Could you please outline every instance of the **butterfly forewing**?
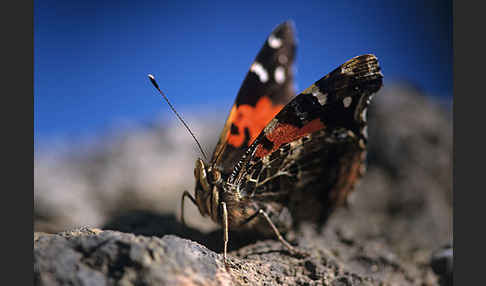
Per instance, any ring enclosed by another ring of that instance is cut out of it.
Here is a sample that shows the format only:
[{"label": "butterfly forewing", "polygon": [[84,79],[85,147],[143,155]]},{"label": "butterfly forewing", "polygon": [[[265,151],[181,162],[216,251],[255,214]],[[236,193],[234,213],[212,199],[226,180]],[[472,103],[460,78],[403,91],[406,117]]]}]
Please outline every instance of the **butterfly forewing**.
[{"label": "butterfly forewing", "polygon": [[286,22],[276,27],[268,37],[251,66],[238,93],[237,97],[224,126],[211,161],[212,166],[222,172],[226,178],[240,158],[262,130],[275,115],[295,96],[292,67],[295,55],[294,29],[292,22]]}]

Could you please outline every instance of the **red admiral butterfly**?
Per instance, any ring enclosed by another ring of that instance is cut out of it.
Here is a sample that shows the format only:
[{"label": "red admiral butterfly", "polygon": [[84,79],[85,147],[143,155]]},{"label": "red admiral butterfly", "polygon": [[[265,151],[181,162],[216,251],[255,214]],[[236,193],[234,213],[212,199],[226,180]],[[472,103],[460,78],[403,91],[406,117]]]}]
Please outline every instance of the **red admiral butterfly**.
[{"label": "red admiral butterfly", "polygon": [[[361,55],[348,61],[296,96],[294,92],[292,67],[295,54],[295,42],[292,22],[285,22],[277,27],[270,35],[251,66],[229,114],[210,162],[206,164],[201,158],[196,161],[195,171],[196,184],[194,197],[186,190],[182,196],[181,213],[184,223],[184,200],[187,196],[198,207],[201,214],[222,225],[224,229],[224,262],[226,258],[229,228],[249,228],[274,235],[291,251],[297,252],[280,234],[304,221],[324,222],[335,207],[343,204],[357,181],[365,172],[367,133],[366,110],[373,94],[381,88],[383,78],[377,59],[374,55]],[[151,81],[157,86],[152,76]]]}]

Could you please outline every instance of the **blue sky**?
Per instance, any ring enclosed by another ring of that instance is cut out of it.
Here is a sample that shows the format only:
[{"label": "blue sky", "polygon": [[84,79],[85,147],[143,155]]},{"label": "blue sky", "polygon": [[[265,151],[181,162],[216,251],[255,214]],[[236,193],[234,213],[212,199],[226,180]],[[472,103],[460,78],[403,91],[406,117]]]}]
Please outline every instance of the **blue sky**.
[{"label": "blue sky", "polygon": [[431,95],[452,98],[452,1],[210,1],[59,1],[43,0],[34,2],[34,125],[35,145],[54,138],[93,135],[121,121],[149,121],[163,114],[173,117],[166,103],[162,102],[145,75],[153,73],[176,108],[183,114],[227,114],[246,72],[266,37],[277,24],[289,19],[294,20],[298,38],[296,83],[300,91],[351,57],[366,53],[378,55],[385,77],[385,85],[404,80],[409,82]]}]

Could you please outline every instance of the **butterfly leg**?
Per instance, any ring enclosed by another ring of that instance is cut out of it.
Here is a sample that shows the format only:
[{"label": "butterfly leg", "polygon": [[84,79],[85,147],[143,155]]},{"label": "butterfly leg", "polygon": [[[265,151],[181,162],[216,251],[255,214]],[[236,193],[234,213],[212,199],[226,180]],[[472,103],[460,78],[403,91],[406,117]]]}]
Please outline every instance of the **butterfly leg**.
[{"label": "butterfly leg", "polygon": [[255,218],[260,215],[261,216],[265,219],[270,226],[280,242],[290,251],[295,254],[297,254],[304,257],[309,255],[309,253],[302,251],[298,250],[287,242],[278,229],[271,220],[267,213],[262,209],[258,209],[260,210],[246,220],[245,224],[248,223]]},{"label": "butterfly leg", "polygon": [[227,203],[223,202],[221,203],[222,209],[222,217],[224,241],[224,248],[223,252],[224,264],[227,265],[227,253],[228,235],[228,216],[226,204]]},{"label": "butterfly leg", "polygon": [[181,201],[181,221],[184,226],[185,226],[184,213],[184,200],[186,196],[196,205],[197,205],[197,203],[193,196],[186,190],[185,190],[182,196]]},{"label": "butterfly leg", "polygon": [[297,253],[298,253],[298,251],[286,241],[277,228],[271,220],[267,213],[262,209],[261,208],[258,212],[259,215],[263,216],[270,226],[280,242],[288,249],[292,252]]}]

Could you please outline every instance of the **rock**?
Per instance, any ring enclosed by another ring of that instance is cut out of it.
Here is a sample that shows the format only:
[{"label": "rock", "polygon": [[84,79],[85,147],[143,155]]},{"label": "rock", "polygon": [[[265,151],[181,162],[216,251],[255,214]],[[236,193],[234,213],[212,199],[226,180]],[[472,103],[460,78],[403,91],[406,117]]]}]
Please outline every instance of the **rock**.
[{"label": "rock", "polygon": [[322,245],[313,246],[310,257],[295,257],[283,249],[278,241],[268,240],[257,242],[230,253],[229,266],[225,267],[222,256],[195,242],[172,235],[165,235],[161,238],[141,236],[113,231],[103,231],[98,229],[83,228],[56,234],[34,233],[34,285],[263,285],[378,285],[427,284],[425,280],[415,278],[408,266],[403,266],[399,259],[390,254],[385,250],[362,245],[356,242],[352,248],[357,252],[362,246],[368,250],[352,258],[353,263],[344,260],[335,254],[336,250]]},{"label": "rock", "polygon": [[36,285],[227,285],[233,280],[225,269],[219,255],[196,243],[171,235],[167,235],[162,238],[141,236],[113,231],[103,231],[96,229],[83,228],[55,235],[36,233],[34,239],[34,272]]}]

